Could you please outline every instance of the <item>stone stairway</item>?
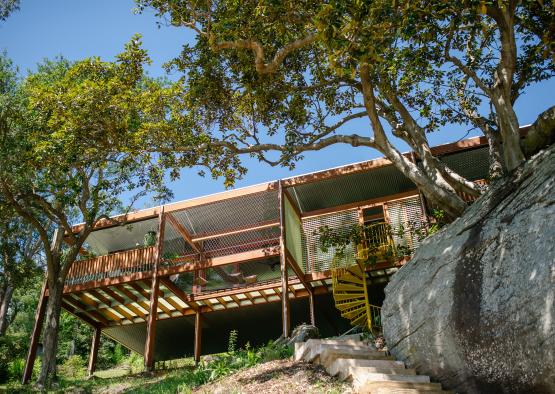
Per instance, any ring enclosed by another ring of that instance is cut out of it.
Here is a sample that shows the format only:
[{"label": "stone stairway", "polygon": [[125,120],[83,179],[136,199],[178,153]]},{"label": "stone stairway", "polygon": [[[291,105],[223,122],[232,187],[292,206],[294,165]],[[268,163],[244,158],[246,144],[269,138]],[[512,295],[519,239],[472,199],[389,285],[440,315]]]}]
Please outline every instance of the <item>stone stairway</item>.
[{"label": "stone stairway", "polygon": [[311,339],[306,342],[295,343],[295,361],[303,360],[322,365],[330,375],[337,376],[342,380],[351,380],[356,393],[388,394],[412,394],[421,393],[426,394],[449,393],[444,391],[439,383],[431,383],[429,376],[417,375],[415,369],[406,369],[403,362],[397,361],[392,357],[361,340],[359,334],[339,339]]}]

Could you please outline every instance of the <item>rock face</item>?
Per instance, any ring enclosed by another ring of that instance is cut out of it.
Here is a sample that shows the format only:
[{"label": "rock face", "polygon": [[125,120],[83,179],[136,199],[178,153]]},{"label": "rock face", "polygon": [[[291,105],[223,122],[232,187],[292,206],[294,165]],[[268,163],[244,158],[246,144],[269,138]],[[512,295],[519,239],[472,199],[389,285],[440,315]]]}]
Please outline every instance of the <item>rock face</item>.
[{"label": "rock face", "polygon": [[467,210],[463,216],[424,242],[409,263],[396,273],[387,287],[382,312],[384,331],[390,352],[419,373],[429,375],[441,382],[446,389],[470,393],[555,393],[555,144],[536,155],[509,179],[497,184]]}]

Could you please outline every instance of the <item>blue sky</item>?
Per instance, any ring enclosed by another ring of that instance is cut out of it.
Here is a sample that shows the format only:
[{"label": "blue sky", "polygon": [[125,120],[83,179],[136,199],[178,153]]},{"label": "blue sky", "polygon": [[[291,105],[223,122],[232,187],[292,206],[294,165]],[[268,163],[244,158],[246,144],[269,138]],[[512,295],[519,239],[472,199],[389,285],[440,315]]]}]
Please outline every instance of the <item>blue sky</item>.
[{"label": "blue sky", "polygon": [[[135,32],[142,34],[144,45],[154,61],[148,72],[153,76],[163,75],[162,64],[178,54],[183,43],[194,40],[193,33],[183,28],[165,27],[157,28],[157,19],[152,11],[139,15],[133,14],[134,2],[129,0],[107,1],[61,0],[21,0],[21,9],[12,14],[6,22],[0,22],[0,50],[6,50],[9,56],[23,73],[34,68],[43,59],[62,55],[72,61],[94,55],[110,61],[122,48]],[[240,187],[299,174],[383,156],[379,152],[369,149],[334,146],[318,152],[308,152],[293,172],[283,168],[274,168],[251,159],[244,160],[250,172],[243,179],[237,182],[236,187]],[[515,106],[522,125],[532,123],[540,112],[554,104],[555,79],[528,88]],[[177,200],[199,196],[224,190],[223,182],[199,177],[194,170],[184,170],[182,179],[172,185]],[[453,130],[431,134],[430,139],[433,145],[457,140],[466,135],[466,130]],[[353,132],[364,133],[365,121],[353,125]]]}]

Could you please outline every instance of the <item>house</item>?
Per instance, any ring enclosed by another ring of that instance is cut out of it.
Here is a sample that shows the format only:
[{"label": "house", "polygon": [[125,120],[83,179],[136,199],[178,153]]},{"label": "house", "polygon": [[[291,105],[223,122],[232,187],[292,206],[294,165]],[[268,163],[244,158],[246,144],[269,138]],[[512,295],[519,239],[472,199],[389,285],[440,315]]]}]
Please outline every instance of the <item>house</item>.
[{"label": "house", "polygon": [[[318,229],[323,226],[339,228],[358,223],[389,224],[393,229],[427,221],[429,207],[413,183],[404,176],[386,158],[359,163],[155,207],[119,216],[100,222],[87,240],[88,248],[70,270],[65,284],[62,307],[95,328],[88,371],[94,371],[99,339],[102,334],[143,355],[146,369],[152,369],[155,361],[177,358],[193,354],[198,362],[200,355],[225,350],[229,331],[236,328],[240,337],[254,345],[282,335],[288,336],[292,327],[302,322],[316,324],[324,335],[334,335],[346,330],[350,325],[335,308],[331,290],[332,281],[330,268],[334,255],[333,248],[324,253],[320,248]],[[434,153],[456,171],[468,179],[479,182],[487,177],[489,165],[487,141],[483,138],[473,138],[433,148]],[[385,284],[403,262],[383,260],[367,266],[368,296],[374,304],[381,305]],[[29,380],[37,348],[47,295],[46,289],[39,300],[36,324],[24,375],[24,382]],[[419,241],[413,234],[395,234],[395,242],[415,247]]]}]

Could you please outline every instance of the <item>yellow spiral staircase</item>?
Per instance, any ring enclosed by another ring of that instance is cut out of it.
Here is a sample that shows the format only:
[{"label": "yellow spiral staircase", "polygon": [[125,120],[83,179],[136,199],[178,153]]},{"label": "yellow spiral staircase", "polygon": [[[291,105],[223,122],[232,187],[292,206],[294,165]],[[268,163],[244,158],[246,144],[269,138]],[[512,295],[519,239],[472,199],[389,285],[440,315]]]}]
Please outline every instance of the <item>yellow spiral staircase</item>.
[{"label": "yellow spiral staircase", "polygon": [[375,260],[382,260],[394,250],[395,246],[389,230],[389,226],[384,222],[365,227],[365,238],[358,246],[355,260],[336,254],[332,263],[332,279],[333,295],[336,308],[340,311],[342,316],[350,321],[351,325],[365,328],[375,335],[381,333],[380,307],[373,305],[369,303],[367,287],[367,274],[364,266],[371,256]]}]

